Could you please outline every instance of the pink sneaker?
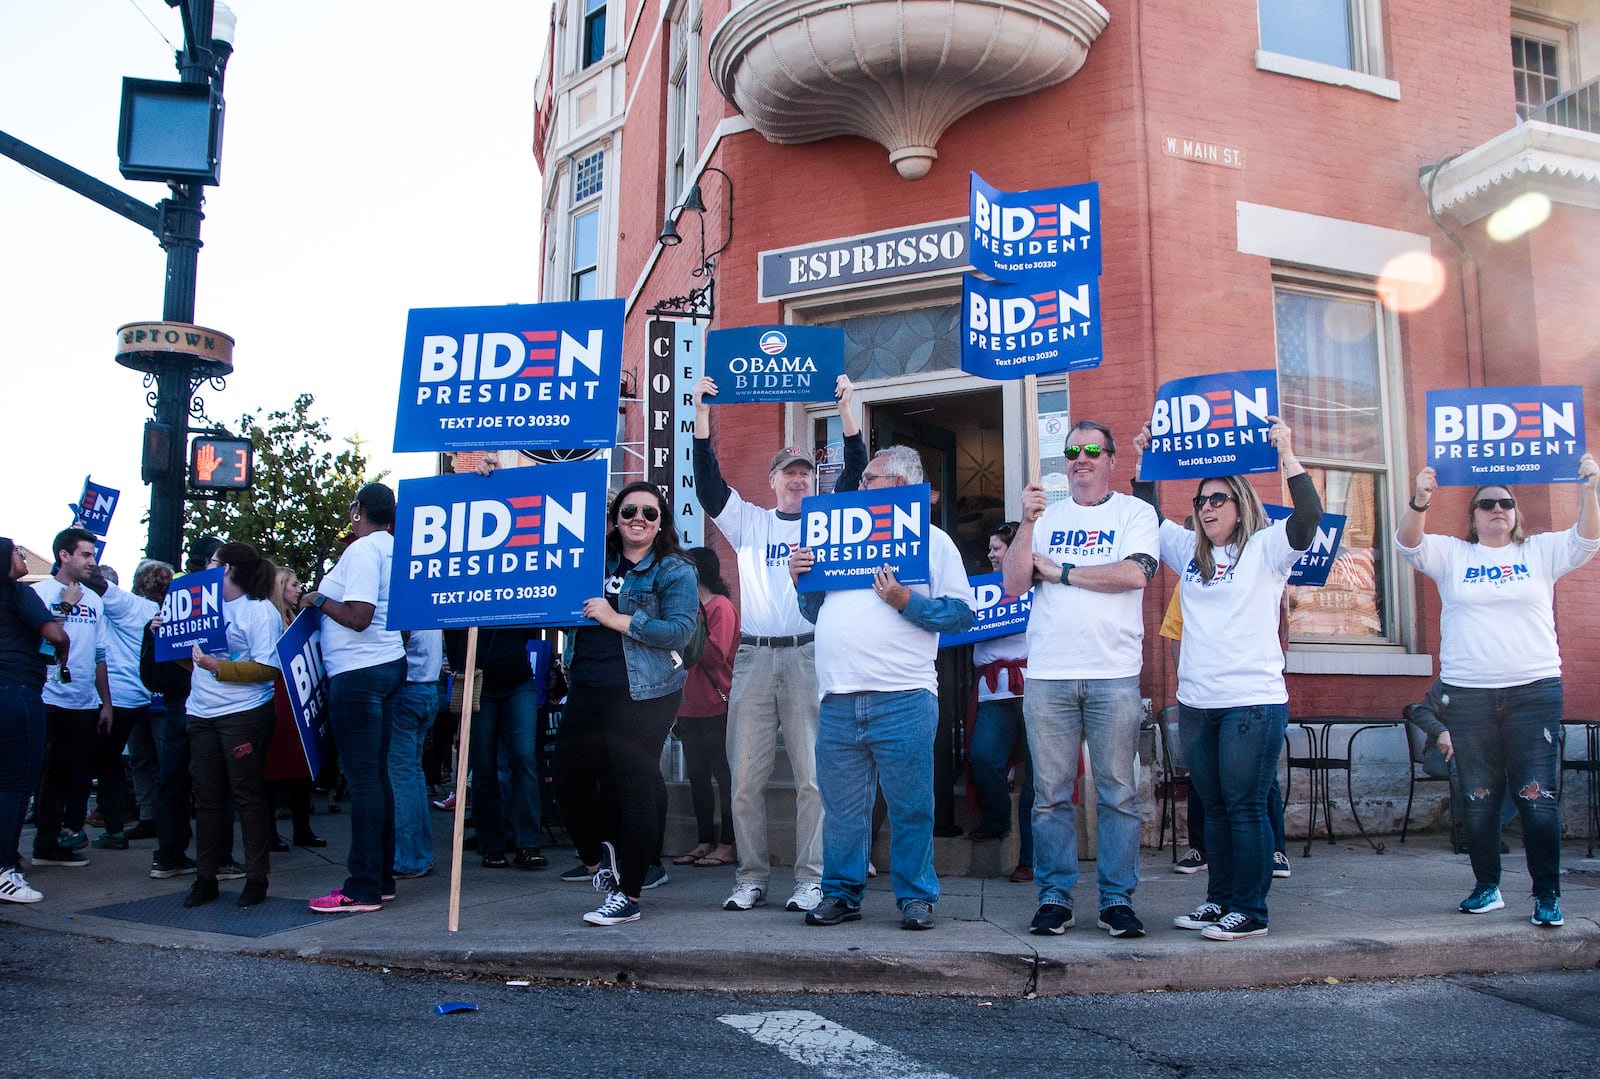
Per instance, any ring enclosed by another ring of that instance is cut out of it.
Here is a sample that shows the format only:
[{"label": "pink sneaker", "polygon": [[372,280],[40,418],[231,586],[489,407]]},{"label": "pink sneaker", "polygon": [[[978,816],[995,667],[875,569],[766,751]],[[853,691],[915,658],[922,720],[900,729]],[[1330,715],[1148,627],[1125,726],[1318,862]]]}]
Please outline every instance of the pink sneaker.
[{"label": "pink sneaker", "polygon": [[309,906],[313,912],[326,913],[354,912],[358,913],[375,912],[382,909],[382,902],[360,902],[352,899],[336,889],[328,895],[311,900]]}]

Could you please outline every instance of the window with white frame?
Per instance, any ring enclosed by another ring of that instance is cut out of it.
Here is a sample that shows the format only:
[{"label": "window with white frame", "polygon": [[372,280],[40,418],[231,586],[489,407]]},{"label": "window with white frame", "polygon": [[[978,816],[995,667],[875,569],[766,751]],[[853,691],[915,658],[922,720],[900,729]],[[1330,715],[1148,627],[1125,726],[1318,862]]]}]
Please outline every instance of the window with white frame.
[{"label": "window with white frame", "polygon": [[579,65],[580,69],[585,69],[599,62],[606,50],[606,17],[607,9],[606,0],[582,0],[583,17],[581,27]]},{"label": "window with white frame", "polygon": [[1511,22],[1512,68],[1517,119],[1524,120],[1541,109],[1545,103],[1560,95],[1566,80],[1564,68],[1568,61],[1572,28],[1566,25],[1514,13]]},{"label": "window with white frame", "polygon": [[598,298],[599,274],[599,248],[604,172],[604,151],[596,151],[575,160],[572,176],[573,189],[569,257],[569,300],[585,300]]},{"label": "window with white frame", "polygon": [[1258,0],[1259,39],[1262,51],[1356,72],[1381,75],[1383,71],[1378,0]]},{"label": "window with white frame", "polygon": [[669,204],[676,205],[684,193],[690,169],[698,155],[698,95],[701,58],[701,0],[684,0],[668,23],[671,51],[667,92],[667,139],[666,143],[667,193]]},{"label": "window with white frame", "polygon": [[1391,511],[1391,421],[1387,388],[1393,364],[1391,318],[1370,290],[1336,288],[1324,282],[1279,279],[1273,293],[1280,403],[1283,418],[1292,430],[1295,449],[1321,494],[1325,511],[1346,516],[1345,531],[1326,586],[1288,589],[1290,640],[1304,642],[1399,643]]}]

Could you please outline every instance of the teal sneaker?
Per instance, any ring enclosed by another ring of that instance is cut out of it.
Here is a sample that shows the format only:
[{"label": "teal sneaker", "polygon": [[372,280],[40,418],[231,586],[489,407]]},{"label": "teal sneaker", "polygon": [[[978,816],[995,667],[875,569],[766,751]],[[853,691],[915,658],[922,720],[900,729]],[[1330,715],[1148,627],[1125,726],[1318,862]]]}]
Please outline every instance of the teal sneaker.
[{"label": "teal sneaker", "polygon": [[129,842],[124,832],[112,833],[108,832],[93,840],[90,846],[98,850],[129,850]]},{"label": "teal sneaker", "polygon": [[1501,909],[1505,906],[1499,888],[1494,885],[1479,885],[1459,906],[1460,911],[1473,914],[1482,914]]},{"label": "teal sneaker", "polygon": [[82,829],[75,831],[64,828],[58,834],[57,846],[65,850],[79,850],[88,846],[90,841],[86,831]]},{"label": "teal sneaker", "polygon": [[1531,921],[1534,926],[1545,927],[1557,927],[1564,924],[1564,920],[1560,906],[1558,896],[1536,896]]}]

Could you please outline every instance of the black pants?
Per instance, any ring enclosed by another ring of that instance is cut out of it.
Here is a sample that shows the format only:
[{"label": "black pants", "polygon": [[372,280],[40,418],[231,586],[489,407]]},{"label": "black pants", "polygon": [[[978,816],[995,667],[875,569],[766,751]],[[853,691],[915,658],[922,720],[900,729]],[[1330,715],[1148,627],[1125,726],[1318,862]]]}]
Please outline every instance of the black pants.
[{"label": "black pants", "polygon": [[572,685],[557,736],[555,775],[562,820],[576,846],[579,857],[589,866],[599,863],[602,840],[609,840],[616,846],[620,889],[629,897],[639,897],[647,867],[658,856],[663,837],[657,802],[661,749],[672,726],[682,690],[652,699],[635,702],[626,686],[596,687]]},{"label": "black pants", "polygon": [[[82,829],[90,786],[99,714],[98,709],[66,710],[46,703],[46,747],[44,764],[36,801],[35,851],[51,849],[57,846],[59,833],[65,822],[75,831]],[[72,819],[65,818],[70,808]]]},{"label": "black pants", "polygon": [[268,806],[264,775],[267,747],[276,723],[271,701],[247,711],[214,717],[189,716],[190,763],[196,814],[197,877],[215,879],[222,854],[229,849],[231,828],[225,810],[230,788],[242,833],[247,879],[264,880],[268,878],[270,849],[274,827]]},{"label": "black pants", "polygon": [[[93,774],[98,783],[98,807],[104,820],[104,827],[109,834],[123,832],[126,819],[127,795],[127,779],[123,761],[123,753],[131,730],[140,722],[149,719],[149,705],[134,708],[113,707],[113,726],[109,732],[97,735]],[[134,816],[138,818],[137,805]]]},{"label": "black pants", "polygon": [[[706,717],[679,717],[675,724],[684,748],[686,772],[691,788],[691,797],[697,824],[697,843],[731,845],[734,841],[731,804],[731,777],[726,751],[727,713],[721,715]],[[720,803],[721,818],[720,840],[716,826],[716,811]],[[713,778],[717,789],[712,789]]]}]

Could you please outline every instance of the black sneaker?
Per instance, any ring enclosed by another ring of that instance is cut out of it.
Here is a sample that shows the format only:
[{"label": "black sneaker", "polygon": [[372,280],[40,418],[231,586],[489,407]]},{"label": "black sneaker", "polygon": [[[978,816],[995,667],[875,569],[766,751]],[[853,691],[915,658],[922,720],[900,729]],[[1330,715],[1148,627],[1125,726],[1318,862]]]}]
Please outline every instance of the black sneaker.
[{"label": "black sneaker", "polygon": [[1176,928],[1199,931],[1221,920],[1225,913],[1223,909],[1218,905],[1208,901],[1203,903],[1188,914],[1178,916],[1173,919],[1173,923]]},{"label": "black sneaker", "polygon": [[180,855],[175,859],[164,859],[158,856],[154,857],[151,864],[150,877],[156,879],[166,879],[188,874],[193,874],[196,870],[196,862],[185,855]]},{"label": "black sneaker", "polygon": [[1268,925],[1242,912],[1235,911],[1225,915],[1217,922],[1201,930],[1201,936],[1212,940],[1227,941],[1267,935]]},{"label": "black sneaker", "polygon": [[243,879],[247,876],[244,867],[236,862],[228,861],[217,866],[216,880],[223,881]]},{"label": "black sneaker", "polygon": [[1196,848],[1190,847],[1185,856],[1173,864],[1173,871],[1180,874],[1193,874],[1207,869],[1207,858]]},{"label": "black sneaker", "polygon": [[848,921],[861,920],[861,913],[859,907],[851,905],[840,897],[825,897],[813,909],[807,912],[804,919],[806,924],[817,926],[833,926]]},{"label": "black sneaker", "polygon": [[1059,935],[1074,926],[1075,922],[1072,908],[1061,904],[1047,903],[1040,906],[1031,923],[1030,932],[1037,935]]},{"label": "black sneaker", "polygon": [[566,882],[575,883],[590,883],[594,874],[581,862],[561,873],[559,879]]},{"label": "black sneaker", "polygon": [[183,907],[188,908],[198,907],[213,901],[219,897],[218,881],[214,879],[198,877],[193,883],[189,892],[182,902]]},{"label": "black sneaker", "polygon": [[[260,904],[267,899],[268,880],[257,878],[247,878],[246,883],[236,901],[236,907],[245,908]],[[197,879],[196,886],[200,883]]]},{"label": "black sneaker", "polygon": [[655,864],[647,867],[642,885],[643,889],[652,889],[670,882],[668,875],[663,865]]},{"label": "black sneaker", "polygon": [[33,864],[40,866],[55,866],[80,867],[89,865],[89,859],[77,851],[56,846],[43,848],[35,848],[32,857]]},{"label": "black sneaker", "polygon": [[1145,935],[1145,929],[1131,907],[1123,904],[1117,904],[1099,911],[1098,927],[1108,931],[1112,938],[1137,938]]}]

